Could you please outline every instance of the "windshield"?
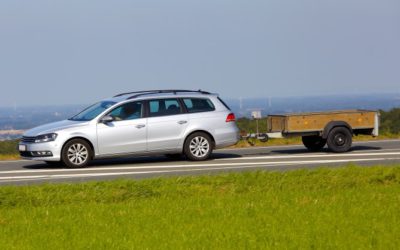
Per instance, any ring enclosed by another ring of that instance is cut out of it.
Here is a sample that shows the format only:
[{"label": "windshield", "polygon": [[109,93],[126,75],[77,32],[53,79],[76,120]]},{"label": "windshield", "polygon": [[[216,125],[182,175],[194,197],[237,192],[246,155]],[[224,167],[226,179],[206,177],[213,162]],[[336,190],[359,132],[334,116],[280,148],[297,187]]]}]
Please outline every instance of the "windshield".
[{"label": "windshield", "polygon": [[76,115],[70,118],[69,120],[78,121],[89,121],[93,119],[99,115],[110,107],[117,103],[116,102],[108,101],[102,101],[104,102],[100,102],[88,107]]}]

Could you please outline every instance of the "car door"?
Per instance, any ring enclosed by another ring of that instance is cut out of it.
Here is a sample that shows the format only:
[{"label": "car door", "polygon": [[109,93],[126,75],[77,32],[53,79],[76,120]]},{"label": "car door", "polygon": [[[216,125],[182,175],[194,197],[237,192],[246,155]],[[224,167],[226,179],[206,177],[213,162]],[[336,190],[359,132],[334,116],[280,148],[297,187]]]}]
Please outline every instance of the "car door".
[{"label": "car door", "polygon": [[176,150],[183,139],[188,123],[188,115],[183,112],[183,108],[180,102],[177,98],[170,98],[166,99],[160,99],[150,100],[147,102],[148,118],[148,151],[161,151]]},{"label": "car door", "polygon": [[144,118],[144,105],[142,101],[135,101],[120,105],[108,113],[107,115],[113,117],[114,121],[106,123],[99,122],[97,125],[97,136],[99,152],[102,155],[133,153],[139,153],[146,152],[147,148],[147,118]]}]

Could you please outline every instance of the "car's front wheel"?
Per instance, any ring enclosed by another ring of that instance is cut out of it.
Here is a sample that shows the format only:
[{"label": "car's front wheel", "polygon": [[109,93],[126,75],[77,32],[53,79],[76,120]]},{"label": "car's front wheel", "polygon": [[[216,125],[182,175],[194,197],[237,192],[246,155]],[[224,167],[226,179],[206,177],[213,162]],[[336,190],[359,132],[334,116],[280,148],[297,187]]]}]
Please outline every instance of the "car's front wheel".
[{"label": "car's front wheel", "polygon": [[205,133],[201,132],[197,132],[192,134],[186,139],[184,147],[184,152],[188,159],[195,161],[199,161],[208,159],[210,156],[212,152],[213,148],[212,140],[211,140],[210,136]]},{"label": "car's front wheel", "polygon": [[65,144],[62,151],[62,161],[65,165],[66,166],[70,168],[81,168],[87,166],[90,161],[92,158],[93,152],[89,144],[85,141],[81,139],[73,139]]}]

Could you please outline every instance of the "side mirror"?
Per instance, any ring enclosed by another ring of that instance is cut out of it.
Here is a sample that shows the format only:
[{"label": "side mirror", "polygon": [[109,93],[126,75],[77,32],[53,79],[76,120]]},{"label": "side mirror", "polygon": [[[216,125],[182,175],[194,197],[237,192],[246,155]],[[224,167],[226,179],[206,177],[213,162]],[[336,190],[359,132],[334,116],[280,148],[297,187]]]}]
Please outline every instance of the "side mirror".
[{"label": "side mirror", "polygon": [[108,123],[113,122],[115,119],[111,116],[107,115],[103,117],[100,121],[100,122],[105,124]]}]

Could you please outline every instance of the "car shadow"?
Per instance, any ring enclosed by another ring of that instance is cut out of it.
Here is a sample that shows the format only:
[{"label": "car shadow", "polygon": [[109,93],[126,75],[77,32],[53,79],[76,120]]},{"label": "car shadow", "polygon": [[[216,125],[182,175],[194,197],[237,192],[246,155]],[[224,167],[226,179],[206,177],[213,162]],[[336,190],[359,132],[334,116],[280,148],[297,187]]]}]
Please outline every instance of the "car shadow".
[{"label": "car shadow", "polygon": [[[179,163],[181,162],[182,164],[190,162],[194,163],[194,161],[190,161],[183,157],[177,159],[173,159],[163,156],[144,156],[140,157],[130,157],[107,159],[98,159],[91,162],[86,168],[101,167],[116,165],[128,165],[135,164],[158,163],[167,163],[174,162]],[[45,169],[49,170],[56,169],[70,169],[62,165],[62,163],[51,165],[44,163],[36,163],[32,164],[23,166],[23,168],[28,169]],[[220,153],[213,153],[211,158],[207,161],[211,161],[216,159],[233,158],[239,158],[244,156],[238,154]]]}]

